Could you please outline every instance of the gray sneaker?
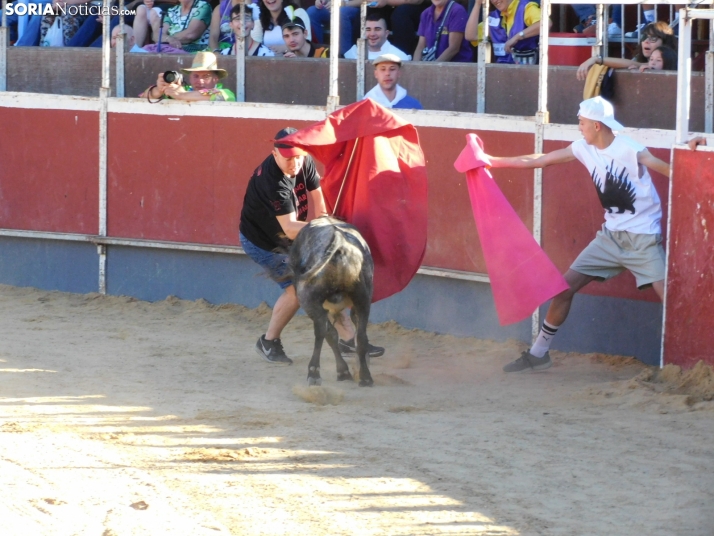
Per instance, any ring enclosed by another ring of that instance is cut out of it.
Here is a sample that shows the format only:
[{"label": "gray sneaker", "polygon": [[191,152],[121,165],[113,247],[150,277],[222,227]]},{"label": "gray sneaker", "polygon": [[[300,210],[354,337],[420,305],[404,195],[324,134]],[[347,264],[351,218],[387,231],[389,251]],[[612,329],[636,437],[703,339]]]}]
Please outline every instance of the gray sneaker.
[{"label": "gray sneaker", "polygon": [[281,340],[278,338],[271,340],[266,340],[265,335],[261,335],[256,344],[255,348],[258,354],[271,364],[284,365],[291,365],[293,362],[285,353],[282,346]]},{"label": "gray sneaker", "polygon": [[535,357],[528,351],[524,351],[519,358],[515,360],[503,367],[503,372],[512,372],[535,371],[546,370],[552,366],[552,362],[548,351],[542,358]]}]

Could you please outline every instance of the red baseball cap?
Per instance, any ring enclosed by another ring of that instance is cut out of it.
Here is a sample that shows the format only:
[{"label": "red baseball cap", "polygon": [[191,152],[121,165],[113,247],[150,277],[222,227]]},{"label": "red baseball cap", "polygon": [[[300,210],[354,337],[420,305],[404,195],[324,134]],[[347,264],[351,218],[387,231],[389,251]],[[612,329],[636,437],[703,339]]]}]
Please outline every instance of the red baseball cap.
[{"label": "red baseball cap", "polygon": [[280,143],[277,141],[298,131],[296,128],[290,127],[286,127],[278,132],[275,136],[274,140],[274,146],[283,157],[288,158],[307,155],[308,153],[302,149],[291,145]]}]

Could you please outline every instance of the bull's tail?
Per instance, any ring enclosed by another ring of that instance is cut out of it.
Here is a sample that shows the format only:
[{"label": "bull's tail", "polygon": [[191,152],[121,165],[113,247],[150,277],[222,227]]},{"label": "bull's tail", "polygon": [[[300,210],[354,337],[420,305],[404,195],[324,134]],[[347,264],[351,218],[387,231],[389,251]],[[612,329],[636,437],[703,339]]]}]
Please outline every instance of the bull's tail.
[{"label": "bull's tail", "polygon": [[334,226],[330,226],[331,233],[330,242],[324,254],[320,260],[307,270],[304,272],[303,277],[307,280],[311,279],[318,275],[332,259],[340,246],[337,236],[336,228]]}]

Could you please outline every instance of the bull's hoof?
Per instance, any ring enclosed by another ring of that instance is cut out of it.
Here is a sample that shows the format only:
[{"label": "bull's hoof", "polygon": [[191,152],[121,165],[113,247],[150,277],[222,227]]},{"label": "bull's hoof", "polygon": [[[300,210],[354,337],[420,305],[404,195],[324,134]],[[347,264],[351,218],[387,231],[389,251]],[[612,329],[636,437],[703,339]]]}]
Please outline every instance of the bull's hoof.
[{"label": "bull's hoof", "polygon": [[348,381],[353,381],[353,378],[349,370],[344,372],[337,374],[337,381],[345,381],[350,380]]},{"label": "bull's hoof", "polygon": [[311,386],[320,386],[322,382],[321,378],[319,377],[315,378],[311,377],[308,377],[308,385]]},{"label": "bull's hoof", "polygon": [[373,386],[374,382],[373,382],[372,378],[367,378],[369,379],[364,379],[360,380],[359,385],[361,387],[369,387]]}]

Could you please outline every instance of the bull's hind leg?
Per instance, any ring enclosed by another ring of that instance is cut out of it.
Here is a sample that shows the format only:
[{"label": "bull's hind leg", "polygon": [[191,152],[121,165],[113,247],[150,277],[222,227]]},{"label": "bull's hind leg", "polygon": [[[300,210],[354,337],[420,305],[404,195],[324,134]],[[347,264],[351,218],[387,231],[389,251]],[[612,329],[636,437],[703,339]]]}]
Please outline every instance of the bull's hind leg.
[{"label": "bull's hind leg", "polygon": [[313,320],[315,339],[313,354],[308,367],[308,373],[307,377],[308,385],[321,385],[320,366],[320,358],[322,346],[329,323],[327,316],[324,312],[319,312],[313,315],[310,311],[310,315]]},{"label": "bull's hind leg", "polygon": [[332,349],[335,356],[337,375],[337,381],[354,380],[350,372],[347,364],[344,360],[339,349],[339,342],[338,344],[339,337],[338,333],[332,322],[328,322],[328,328],[325,336],[328,343]]},{"label": "bull's hind leg", "polygon": [[350,314],[356,330],[355,338],[357,354],[359,358],[360,367],[359,376],[359,386],[371,386],[374,384],[368,365],[368,338],[366,333],[370,309],[370,302],[364,303],[355,303]]}]

